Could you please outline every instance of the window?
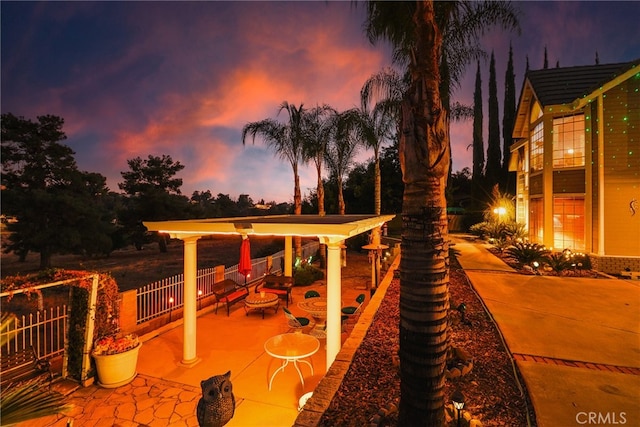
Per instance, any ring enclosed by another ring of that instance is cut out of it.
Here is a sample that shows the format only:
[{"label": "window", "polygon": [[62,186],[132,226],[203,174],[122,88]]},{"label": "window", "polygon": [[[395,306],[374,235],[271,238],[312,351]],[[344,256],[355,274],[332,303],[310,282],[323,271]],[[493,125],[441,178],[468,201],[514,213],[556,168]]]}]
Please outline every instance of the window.
[{"label": "window", "polygon": [[531,147],[530,152],[530,162],[531,172],[542,171],[543,165],[544,144],[543,127],[543,122],[541,122],[535,126],[532,132],[531,137],[530,143]]},{"label": "window", "polygon": [[521,173],[517,176],[516,205],[516,222],[526,223],[526,203],[527,189],[525,184],[526,180],[525,174]]},{"label": "window", "polygon": [[544,242],[543,237],[544,237],[543,226],[544,221],[543,216],[543,198],[533,198],[530,200],[529,231],[529,238],[533,243],[537,243],[541,244]]},{"label": "window", "polygon": [[584,197],[555,197],[553,211],[554,235],[554,247],[558,250],[568,249],[575,250],[584,250],[585,246],[584,237],[585,233],[584,210]]},{"label": "window", "polygon": [[584,114],[566,117],[556,118],[553,121],[553,167],[558,168],[577,167],[584,166],[585,162],[585,143],[584,120]]},{"label": "window", "polygon": [[528,183],[528,165],[526,151],[527,147],[523,146],[518,149],[517,181],[516,196],[517,196],[516,209],[516,221],[527,224],[527,219],[526,215],[527,211]]}]

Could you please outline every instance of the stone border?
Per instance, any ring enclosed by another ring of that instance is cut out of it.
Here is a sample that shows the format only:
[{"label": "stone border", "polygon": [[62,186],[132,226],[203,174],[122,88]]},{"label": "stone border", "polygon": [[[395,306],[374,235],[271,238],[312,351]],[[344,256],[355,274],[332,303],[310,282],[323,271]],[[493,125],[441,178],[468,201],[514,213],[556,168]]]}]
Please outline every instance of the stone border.
[{"label": "stone border", "polygon": [[335,360],[325,375],[321,380],[295,421],[293,427],[316,427],[320,425],[321,417],[328,408],[334,396],[341,384],[350,366],[356,351],[364,339],[392,280],[399,265],[401,255],[398,254],[365,309],[361,314],[355,326],[343,345]]}]

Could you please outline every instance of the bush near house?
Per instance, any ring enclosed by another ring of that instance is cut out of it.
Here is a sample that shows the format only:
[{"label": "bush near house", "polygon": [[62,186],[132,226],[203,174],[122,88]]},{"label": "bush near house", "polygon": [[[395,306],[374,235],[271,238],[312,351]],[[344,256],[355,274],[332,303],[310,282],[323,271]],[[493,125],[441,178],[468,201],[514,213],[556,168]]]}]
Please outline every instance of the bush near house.
[{"label": "bush near house", "polygon": [[552,253],[547,256],[543,259],[545,264],[555,272],[560,273],[565,270],[571,268],[572,261],[567,258],[563,252],[555,252],[557,253]]},{"label": "bush near house", "polygon": [[521,266],[527,265],[532,266],[534,262],[538,262],[541,266],[546,256],[550,255],[550,251],[544,246],[536,243],[522,242],[515,242],[513,245],[505,250],[505,254],[513,259]]},{"label": "bush near house", "polygon": [[484,221],[470,226],[470,232],[479,237],[485,239],[492,240],[516,241],[525,239],[527,235],[526,231],[525,224],[513,221],[508,222],[490,221]]}]

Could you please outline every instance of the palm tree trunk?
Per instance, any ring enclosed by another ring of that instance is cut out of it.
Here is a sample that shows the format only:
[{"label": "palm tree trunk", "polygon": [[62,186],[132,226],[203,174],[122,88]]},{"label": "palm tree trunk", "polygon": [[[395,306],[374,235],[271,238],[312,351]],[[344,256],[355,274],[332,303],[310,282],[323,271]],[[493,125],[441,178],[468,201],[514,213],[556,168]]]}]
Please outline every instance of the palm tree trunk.
[{"label": "palm tree trunk", "polygon": [[343,186],[342,177],[338,175],[337,179],[338,191],[338,206],[339,214],[341,215],[345,215],[346,208],[343,193]]},{"label": "palm tree trunk", "polygon": [[442,36],[436,23],[432,1],[420,1],[414,18],[417,30],[416,45],[411,65],[412,84],[403,101],[402,110],[402,130],[400,142],[400,158],[404,180],[402,250],[400,269],[400,342],[401,394],[398,426],[444,426],[444,387],[447,347],[447,314],[449,306],[448,284],[449,280],[448,237],[445,191],[450,155],[447,114],[442,105],[439,90],[439,61]]},{"label": "palm tree trunk", "polygon": [[[381,213],[381,182],[380,163],[379,154],[377,149],[375,153],[374,174],[374,213],[379,216]],[[372,230],[372,236],[371,243],[378,245],[381,243],[381,227],[377,227]]]},{"label": "palm tree trunk", "polygon": [[[298,164],[293,164],[294,176],[294,215],[302,215],[302,201],[300,185],[300,178],[298,172]],[[302,257],[302,245],[300,236],[295,236],[294,240],[295,254],[296,259],[297,259]]]},{"label": "palm tree trunk", "polygon": [[322,173],[321,168],[321,164],[316,164],[317,174],[317,191],[318,209],[318,213],[320,216],[324,216],[326,212],[325,213],[325,208],[324,197],[325,199],[324,190],[324,186],[321,173]]},{"label": "palm tree trunk", "polygon": [[374,201],[374,213],[379,216],[381,213],[381,179],[380,164],[379,153],[377,152],[375,153],[374,176],[374,186],[375,190]]},{"label": "palm tree trunk", "polygon": [[[326,216],[325,207],[324,198],[325,200],[324,186],[322,178],[322,163],[316,161],[317,177],[317,189],[318,211],[319,216]],[[319,254],[321,267],[324,267],[326,264],[326,245],[321,242],[319,246]],[[325,274],[326,277],[326,271]]]}]

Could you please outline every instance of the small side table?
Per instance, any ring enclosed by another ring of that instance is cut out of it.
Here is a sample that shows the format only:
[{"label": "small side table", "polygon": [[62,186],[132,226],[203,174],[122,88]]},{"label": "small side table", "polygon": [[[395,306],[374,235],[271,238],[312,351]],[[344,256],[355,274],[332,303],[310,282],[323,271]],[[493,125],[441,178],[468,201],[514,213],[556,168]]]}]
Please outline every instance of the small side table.
[{"label": "small side table", "polygon": [[262,313],[262,317],[264,320],[265,308],[274,308],[274,313],[277,313],[279,306],[279,299],[277,294],[265,292],[260,292],[258,293],[249,293],[245,299],[245,306],[246,316],[252,310],[260,310]]},{"label": "small side table", "polygon": [[265,342],[264,347],[266,352],[273,357],[282,360],[282,364],[273,374],[270,379],[269,386],[269,390],[271,390],[273,380],[277,373],[284,370],[287,365],[292,362],[299,375],[302,385],[304,385],[304,379],[302,374],[298,365],[298,361],[305,363],[309,366],[313,376],[313,367],[310,362],[306,360],[301,360],[313,355],[319,350],[320,344],[319,340],[311,335],[299,333],[288,333],[275,336]]}]

